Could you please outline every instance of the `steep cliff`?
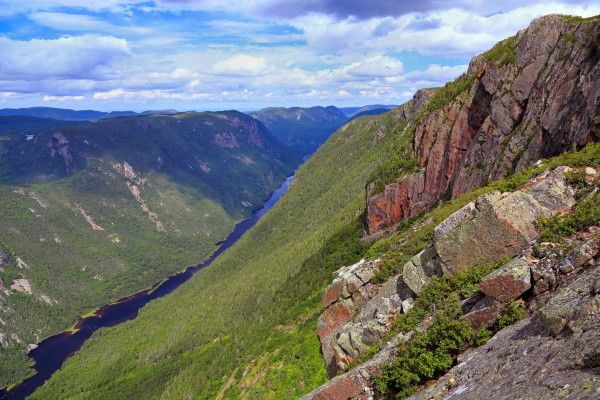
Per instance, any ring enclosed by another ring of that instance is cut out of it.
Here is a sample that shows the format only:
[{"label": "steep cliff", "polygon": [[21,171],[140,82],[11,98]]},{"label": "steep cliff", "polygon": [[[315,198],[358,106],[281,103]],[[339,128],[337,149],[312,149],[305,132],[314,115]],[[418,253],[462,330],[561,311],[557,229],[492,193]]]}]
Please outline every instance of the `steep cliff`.
[{"label": "steep cliff", "polygon": [[553,156],[573,147],[579,147],[600,137],[600,55],[600,21],[596,19],[582,20],[555,15],[534,20],[529,28],[497,44],[494,48],[472,60],[466,74],[444,87],[434,91],[429,101],[413,119],[414,129],[413,156],[418,164],[418,171],[388,184],[381,193],[369,187],[367,221],[369,233],[374,234],[400,221],[432,208],[441,200],[447,200],[490,181],[502,178],[533,163],[540,158]]}]

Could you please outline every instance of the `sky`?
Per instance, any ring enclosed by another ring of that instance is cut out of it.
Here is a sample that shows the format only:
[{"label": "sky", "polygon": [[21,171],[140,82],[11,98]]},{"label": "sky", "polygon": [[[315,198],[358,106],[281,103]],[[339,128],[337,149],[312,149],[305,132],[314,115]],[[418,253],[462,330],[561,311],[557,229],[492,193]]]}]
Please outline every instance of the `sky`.
[{"label": "sky", "polygon": [[305,106],[320,105],[355,106],[369,104],[402,104],[419,88],[437,86],[455,78],[465,71],[471,58],[528,25],[534,18],[552,13],[588,16],[600,14],[600,1],[429,0],[418,1],[390,0],[112,0],[0,0],[0,108],[39,106],[83,109],[140,111],[152,109],[203,110],[238,109],[246,112],[268,106]]}]

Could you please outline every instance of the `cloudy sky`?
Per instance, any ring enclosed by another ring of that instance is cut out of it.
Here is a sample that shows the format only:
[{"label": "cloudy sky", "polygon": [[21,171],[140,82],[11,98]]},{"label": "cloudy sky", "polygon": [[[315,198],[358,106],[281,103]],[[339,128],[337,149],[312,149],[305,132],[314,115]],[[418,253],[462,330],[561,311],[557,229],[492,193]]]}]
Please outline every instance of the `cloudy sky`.
[{"label": "cloudy sky", "polygon": [[417,88],[439,85],[457,76],[465,70],[470,58],[528,25],[533,18],[550,13],[562,13],[586,16],[600,14],[600,3],[596,1],[431,0],[419,1],[389,0],[62,0],[0,0],[0,107],[50,106],[80,109],[89,108],[104,110],[137,110],[171,108],[182,110],[255,109],[266,106],[396,104],[406,101]]}]

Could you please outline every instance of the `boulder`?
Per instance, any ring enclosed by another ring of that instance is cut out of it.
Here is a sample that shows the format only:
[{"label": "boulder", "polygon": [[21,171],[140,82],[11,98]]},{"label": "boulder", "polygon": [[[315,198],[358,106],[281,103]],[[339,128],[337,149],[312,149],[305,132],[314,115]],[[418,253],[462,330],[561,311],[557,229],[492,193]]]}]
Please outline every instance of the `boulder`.
[{"label": "boulder", "polygon": [[524,257],[518,257],[505,264],[484,277],[479,287],[481,291],[495,300],[506,303],[521,297],[525,292],[531,288],[531,274],[530,267]]},{"label": "boulder", "polygon": [[542,216],[549,216],[570,209],[575,203],[574,190],[565,183],[565,174],[568,168],[560,167],[534,178],[522,188],[514,192],[502,193],[495,191],[482,195],[453,214],[434,229],[434,246],[440,258],[444,273],[455,272],[477,265],[483,265],[499,261],[507,257],[513,257],[528,246],[530,242],[539,235],[536,225],[537,219]]},{"label": "boulder", "polygon": [[499,318],[500,314],[504,307],[502,303],[488,296],[486,296],[478,302],[475,305],[471,310],[461,317],[470,322],[471,326],[476,330],[493,326]]}]

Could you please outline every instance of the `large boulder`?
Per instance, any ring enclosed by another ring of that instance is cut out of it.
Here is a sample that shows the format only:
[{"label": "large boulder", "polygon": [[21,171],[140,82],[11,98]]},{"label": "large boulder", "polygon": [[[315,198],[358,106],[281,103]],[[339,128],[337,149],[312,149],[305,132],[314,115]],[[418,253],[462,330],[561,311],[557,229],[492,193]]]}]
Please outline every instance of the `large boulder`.
[{"label": "large boulder", "polygon": [[517,191],[504,193],[495,191],[482,195],[452,215],[434,229],[434,245],[440,258],[444,272],[456,272],[469,267],[497,262],[508,257],[514,257],[539,235],[536,222],[539,217],[552,215],[570,209],[575,203],[575,191],[564,181],[568,167],[559,167],[551,171],[547,171],[531,180],[527,185]]}]

